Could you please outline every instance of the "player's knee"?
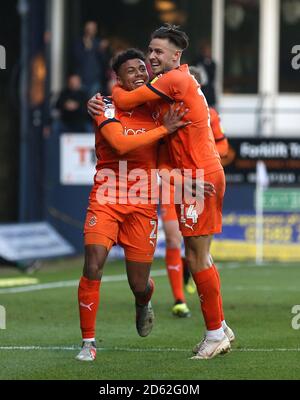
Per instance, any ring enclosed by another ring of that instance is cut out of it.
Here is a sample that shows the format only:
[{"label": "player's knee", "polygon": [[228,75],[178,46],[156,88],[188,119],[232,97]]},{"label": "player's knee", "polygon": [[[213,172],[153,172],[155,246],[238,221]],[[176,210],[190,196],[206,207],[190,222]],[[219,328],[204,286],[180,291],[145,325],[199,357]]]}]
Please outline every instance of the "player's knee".
[{"label": "player's knee", "polygon": [[186,255],[185,258],[185,262],[186,266],[190,269],[189,270],[193,272],[195,265],[195,257],[191,255]]},{"label": "player's knee", "polygon": [[210,267],[210,264],[206,255],[202,255],[197,258],[197,265],[199,270],[206,269]]},{"label": "player's knee", "polygon": [[176,236],[167,236],[166,239],[166,247],[170,249],[174,249],[179,248],[180,250],[181,246],[181,238],[179,238]]},{"label": "player's knee", "polygon": [[147,290],[147,281],[145,282],[138,280],[132,280],[130,283],[129,281],[130,287],[132,291],[135,296],[141,296],[145,294]]},{"label": "player's knee", "polygon": [[99,266],[97,263],[87,262],[84,265],[84,276],[89,279],[92,280],[96,280],[101,279],[103,271],[103,267]]},{"label": "player's knee", "polygon": [[98,246],[89,246],[86,250],[85,254],[84,275],[89,279],[98,279],[102,277],[103,268],[106,257],[106,253],[103,249]]},{"label": "player's knee", "polygon": [[186,264],[191,272],[194,273],[198,272],[205,269],[209,267],[209,265],[207,261],[207,258],[208,257],[199,255],[197,256],[193,254],[186,256],[185,259]]}]

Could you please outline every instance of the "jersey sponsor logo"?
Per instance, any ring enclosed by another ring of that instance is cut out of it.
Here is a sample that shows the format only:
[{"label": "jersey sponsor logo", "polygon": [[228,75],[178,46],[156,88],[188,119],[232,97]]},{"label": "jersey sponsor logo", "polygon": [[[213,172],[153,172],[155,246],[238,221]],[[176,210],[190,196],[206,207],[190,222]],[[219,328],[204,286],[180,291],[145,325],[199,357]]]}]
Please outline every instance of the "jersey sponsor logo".
[{"label": "jersey sponsor logo", "polygon": [[138,129],[134,129],[125,127],[124,131],[124,135],[137,135],[143,133],[147,132],[145,128]]}]

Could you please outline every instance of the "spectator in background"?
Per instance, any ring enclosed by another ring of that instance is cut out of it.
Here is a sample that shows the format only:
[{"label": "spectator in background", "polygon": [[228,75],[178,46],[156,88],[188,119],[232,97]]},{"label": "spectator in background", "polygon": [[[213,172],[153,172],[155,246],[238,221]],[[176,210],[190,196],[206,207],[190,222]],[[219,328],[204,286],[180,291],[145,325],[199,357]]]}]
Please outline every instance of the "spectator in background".
[{"label": "spectator in background", "polygon": [[97,37],[98,29],[97,23],[93,21],[87,21],[84,27],[83,36],[74,43],[74,53],[73,57],[75,70],[81,78],[83,85],[87,91],[89,96],[90,96],[99,91],[104,94],[106,93],[106,74],[108,67],[108,63],[111,56],[109,48],[109,43],[107,39],[101,39]]},{"label": "spectator in background", "polygon": [[69,75],[67,87],[60,94],[55,107],[59,112],[58,126],[59,132],[92,132],[92,128],[88,116],[86,112],[86,103],[88,99],[88,95],[87,94],[82,87],[81,78],[75,74]]},{"label": "spectator in background", "polygon": [[193,64],[199,69],[202,85],[201,83],[201,88],[205,96],[209,106],[214,107],[216,106],[215,80],[216,72],[216,64],[212,58],[212,53],[211,46],[208,40],[206,38],[200,42],[199,50],[201,50],[194,60]]}]

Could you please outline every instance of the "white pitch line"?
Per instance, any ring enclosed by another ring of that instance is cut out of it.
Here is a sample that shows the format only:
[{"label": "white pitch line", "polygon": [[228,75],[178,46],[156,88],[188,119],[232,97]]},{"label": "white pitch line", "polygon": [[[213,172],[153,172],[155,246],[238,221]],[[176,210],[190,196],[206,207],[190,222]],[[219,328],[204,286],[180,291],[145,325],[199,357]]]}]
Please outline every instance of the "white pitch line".
[{"label": "white pitch line", "polygon": [[[80,279],[76,280],[69,280],[39,284],[30,285],[8,288],[0,288],[0,294],[9,294],[30,292],[51,289],[71,287],[77,287]],[[225,287],[229,290],[240,291],[252,290],[259,291],[264,291],[268,292],[273,291],[299,291],[299,287],[278,288],[274,288],[270,286],[252,287],[242,286],[241,285],[237,286]],[[119,275],[102,276],[102,282],[118,282],[127,280],[127,274],[123,274]],[[165,269],[158,270],[151,270],[151,276],[156,277],[161,276],[165,276],[167,273]],[[227,265],[225,266],[221,264],[218,268],[219,270],[224,269],[238,268],[238,264]]]},{"label": "white pitch line", "polygon": [[[0,294],[16,293],[20,293],[36,291],[48,289],[62,288],[67,287],[73,287],[78,286],[79,279],[76,280],[62,281],[46,283],[44,284],[40,284],[24,286],[10,288],[0,289]],[[104,276],[102,278],[102,282],[112,282],[127,281],[127,275],[125,274],[120,275]],[[166,270],[151,270],[151,276],[166,276]]]},{"label": "white pitch line", "polygon": [[[70,280],[46,283],[42,284],[38,284],[22,286],[9,288],[0,289],[0,294],[7,294],[22,293],[42,290],[60,288],[70,287],[74,287],[78,285],[79,279],[77,280]],[[127,281],[127,275],[125,274],[120,275],[104,276],[103,275],[102,282],[112,282]],[[161,269],[161,270],[151,270],[151,276],[164,276],[167,274],[166,270]],[[222,269],[223,268],[222,264],[218,269]],[[236,269],[236,264],[232,267]]]},{"label": "white pitch line", "polygon": [[[76,346],[0,346],[0,350],[15,350],[28,351],[32,350],[55,351],[59,350],[66,351],[75,351],[80,349],[82,347]],[[135,352],[190,352],[191,349],[165,348],[123,348],[119,347],[105,348],[97,348],[98,351],[112,351]],[[244,348],[236,349],[234,348],[230,351],[237,352],[300,352],[300,348]]]}]

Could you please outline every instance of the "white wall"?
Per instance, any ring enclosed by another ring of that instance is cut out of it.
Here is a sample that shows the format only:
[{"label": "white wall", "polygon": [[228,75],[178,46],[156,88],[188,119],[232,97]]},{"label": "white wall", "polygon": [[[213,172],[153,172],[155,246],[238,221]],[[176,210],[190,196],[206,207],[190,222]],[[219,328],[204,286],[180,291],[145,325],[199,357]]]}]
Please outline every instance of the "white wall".
[{"label": "white wall", "polygon": [[273,130],[269,133],[265,128],[266,119],[273,112],[269,110],[267,113],[259,114],[260,102],[259,97],[255,95],[226,95],[224,94],[220,96],[219,109],[223,127],[225,132],[228,137],[246,136],[255,137],[261,135],[265,137],[298,137],[300,141],[300,94],[280,94],[275,97],[274,108],[275,111],[273,123]]},{"label": "white wall", "polygon": [[243,136],[255,136],[256,134],[258,121],[257,120],[258,97],[255,95],[226,95],[222,94],[220,98],[219,105],[219,109],[222,123],[225,133],[228,137]]},{"label": "white wall", "polygon": [[219,101],[218,108],[220,112],[223,127],[228,137],[243,136],[257,137],[261,136],[268,137],[296,137],[300,138],[300,94],[278,93],[279,48],[280,44],[279,36],[280,32],[280,0],[260,0],[260,8],[259,75],[259,91],[257,95],[227,94],[221,93],[222,83],[222,76],[224,36],[224,10],[225,4],[224,0],[213,0],[213,56],[219,66],[219,71],[216,84]]},{"label": "white wall", "polygon": [[[300,141],[300,93],[298,94],[283,94],[279,95],[276,99],[276,108],[281,111],[275,115],[275,129],[274,136],[284,136],[297,137]],[[300,73],[299,78],[300,80]]]}]

